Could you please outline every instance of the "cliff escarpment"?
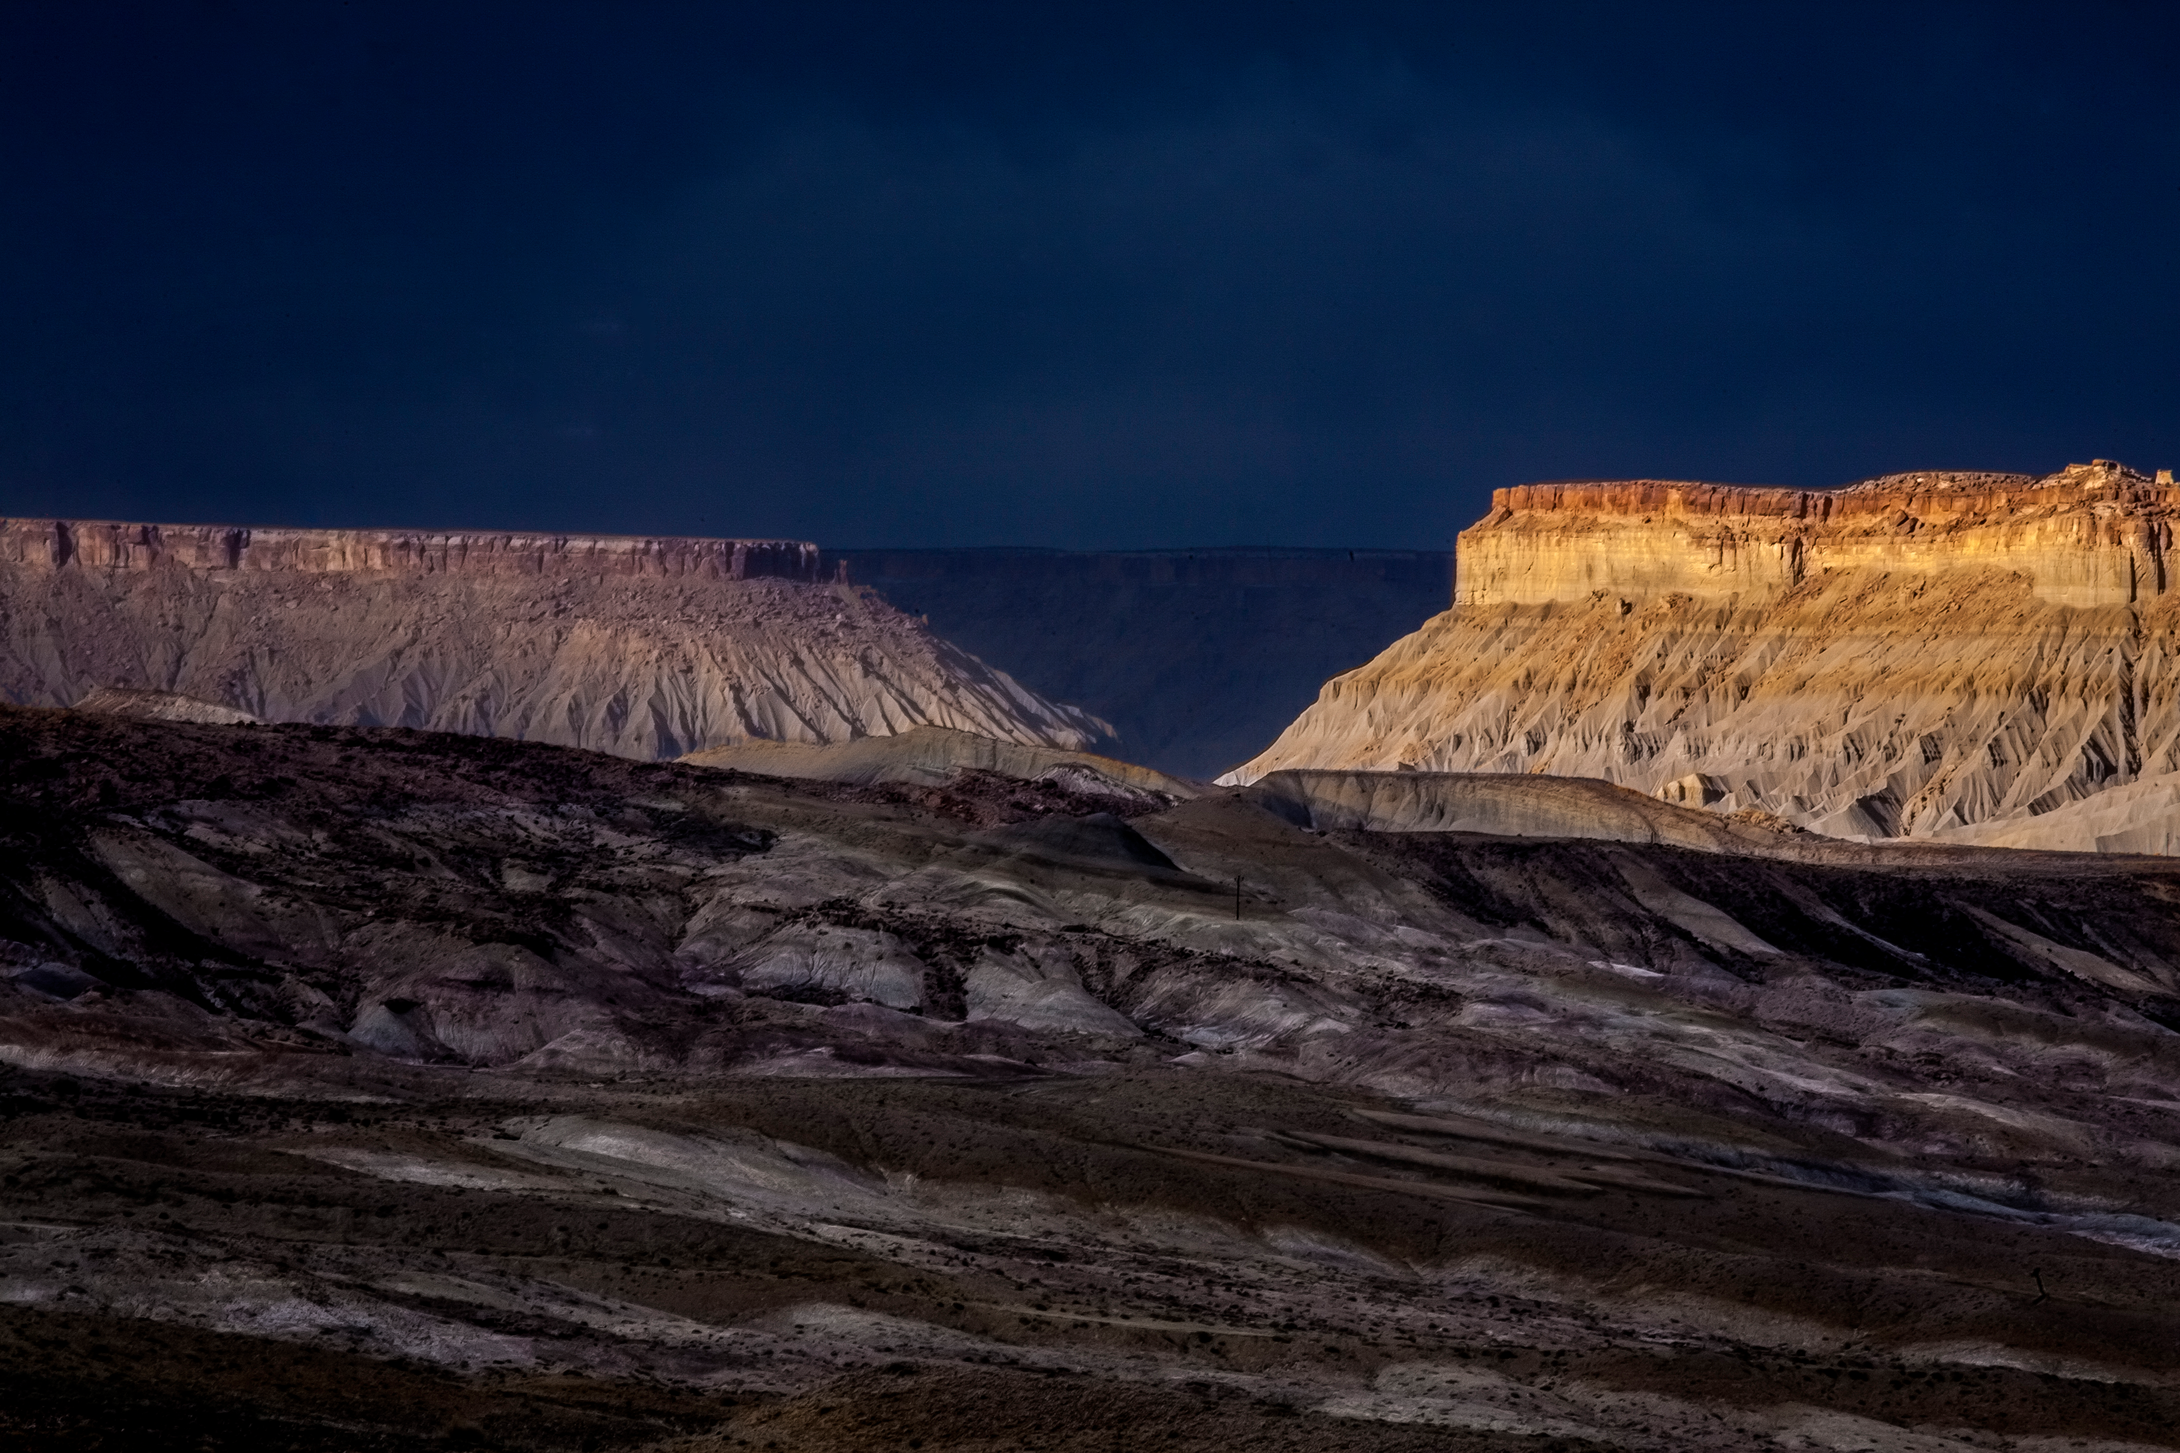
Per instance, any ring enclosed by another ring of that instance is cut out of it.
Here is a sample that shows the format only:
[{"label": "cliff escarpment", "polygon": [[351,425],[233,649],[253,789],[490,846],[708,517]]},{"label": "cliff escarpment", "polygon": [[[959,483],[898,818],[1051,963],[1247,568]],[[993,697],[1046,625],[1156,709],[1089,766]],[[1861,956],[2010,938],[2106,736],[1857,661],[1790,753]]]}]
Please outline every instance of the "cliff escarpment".
[{"label": "cliff escarpment", "polygon": [[[2103,461],[2042,478],[1984,474],[1897,475],[1832,492],[1633,482],[1501,490],[1492,514],[1460,536],[1455,605],[1360,669],[1335,678],[1269,750],[1230,775],[1241,782],[1284,768],[1540,773],[1600,778],[1688,805],[1761,809],[1823,832],[2156,852],[2180,849],[2161,778],[2180,771],[2180,594],[2168,579],[2175,487]],[[2095,814],[2080,806],[2115,789],[2132,789]]]},{"label": "cliff escarpment", "polygon": [[1950,578],[1984,566],[2025,577],[2038,601],[2079,607],[2122,606],[2163,593],[2179,491],[2167,477],[2155,482],[2107,460],[2042,478],[1990,473],[1928,473],[1889,476],[1833,491],[1642,481],[1532,485],[1495,491],[1492,514],[1459,536],[1455,604],[1489,605],[1571,602],[1600,591],[1644,599],[1676,593],[1711,599],[1773,595],[1829,573],[1865,572]]},{"label": "cliff escarpment", "polygon": [[1110,733],[1105,722],[1042,697],[939,637],[868,590],[822,579],[818,549],[807,542],[496,533],[272,529],[45,520],[0,520],[0,697],[19,704],[70,706],[102,687],[173,692],[243,710],[264,720],[398,726],[512,737],[657,759],[751,738],[822,744],[936,724],[1016,742],[1080,749]]}]

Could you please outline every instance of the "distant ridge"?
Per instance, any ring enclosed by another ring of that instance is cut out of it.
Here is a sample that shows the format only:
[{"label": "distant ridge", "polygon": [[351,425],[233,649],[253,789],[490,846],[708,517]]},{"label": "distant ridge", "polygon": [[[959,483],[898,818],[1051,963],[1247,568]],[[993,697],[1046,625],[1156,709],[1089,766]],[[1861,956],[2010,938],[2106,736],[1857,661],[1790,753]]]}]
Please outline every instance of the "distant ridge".
[{"label": "distant ridge", "polygon": [[867,590],[821,579],[820,551],[810,542],[474,531],[329,530],[16,519],[0,521],[0,697],[21,705],[74,706],[102,687],[173,693],[269,721],[401,726],[534,740],[655,759],[752,738],[822,743],[941,724],[1023,744],[1084,748],[1110,735],[1104,721],[1041,695],[971,656]]},{"label": "distant ridge", "polygon": [[820,552],[815,544],[800,541],[463,530],[335,529],[157,524],[51,519],[0,519],[0,559],[10,563],[147,571],[166,564],[202,570],[287,571],[316,574],[400,572],[487,575],[695,576],[722,579],[777,578],[808,581],[817,579]]},{"label": "distant ridge", "polygon": [[1118,755],[1180,777],[1209,779],[1264,749],[1314,697],[1325,678],[1353,668],[1445,607],[1451,595],[1453,559],[1448,551],[1261,547],[1120,551],[995,548],[967,549],[826,551],[825,572],[842,562],[856,583],[875,587],[900,609],[929,617],[931,628],[1051,699],[1073,702],[1115,726]]}]

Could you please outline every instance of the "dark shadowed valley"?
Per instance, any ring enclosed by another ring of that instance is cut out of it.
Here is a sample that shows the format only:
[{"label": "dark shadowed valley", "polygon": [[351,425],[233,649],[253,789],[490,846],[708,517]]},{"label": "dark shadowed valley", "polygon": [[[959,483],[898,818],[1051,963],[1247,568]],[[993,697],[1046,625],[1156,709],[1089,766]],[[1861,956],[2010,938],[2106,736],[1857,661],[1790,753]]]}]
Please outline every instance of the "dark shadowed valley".
[{"label": "dark shadowed valley", "polygon": [[1101,552],[989,548],[949,550],[852,549],[825,554],[902,611],[926,617],[932,630],[1054,700],[1069,702],[1113,726],[1117,754],[1169,773],[1209,780],[1265,750],[1313,700],[1326,679],[1361,666],[1385,646],[1447,608],[1452,593],[1450,552],[1325,549],[1235,549]]}]

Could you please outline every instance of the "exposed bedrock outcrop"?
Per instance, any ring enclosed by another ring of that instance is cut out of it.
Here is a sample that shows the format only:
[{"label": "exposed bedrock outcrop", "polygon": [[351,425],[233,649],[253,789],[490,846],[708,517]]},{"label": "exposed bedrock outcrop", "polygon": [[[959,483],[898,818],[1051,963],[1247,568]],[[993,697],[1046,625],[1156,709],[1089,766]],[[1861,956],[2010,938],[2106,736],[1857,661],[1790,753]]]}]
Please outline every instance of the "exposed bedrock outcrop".
[{"label": "exposed bedrock outcrop", "polygon": [[1630,482],[1501,490],[1491,515],[1460,536],[1456,605],[1361,669],[1335,678],[1269,750],[1231,775],[1236,782],[1291,768],[1537,773],[1600,778],[1690,806],[1771,811],[1808,828],[1849,835],[1947,837],[2039,847],[2047,814],[2055,847],[2172,851],[2168,790],[2133,790],[2096,815],[2062,808],[2180,771],[2180,597],[2167,578],[2176,489],[2102,460],[2045,477],[1945,474],[1894,476],[1835,492]]},{"label": "exposed bedrock outcrop", "polygon": [[817,547],[803,542],[525,534],[275,529],[13,519],[0,522],[0,697],[25,705],[74,705],[102,687],[177,693],[274,721],[404,726],[529,739],[650,758],[752,739],[824,744],[938,724],[1017,743],[1080,749],[1110,732],[1101,720],[1044,698],[947,642],[869,591],[821,580]]}]

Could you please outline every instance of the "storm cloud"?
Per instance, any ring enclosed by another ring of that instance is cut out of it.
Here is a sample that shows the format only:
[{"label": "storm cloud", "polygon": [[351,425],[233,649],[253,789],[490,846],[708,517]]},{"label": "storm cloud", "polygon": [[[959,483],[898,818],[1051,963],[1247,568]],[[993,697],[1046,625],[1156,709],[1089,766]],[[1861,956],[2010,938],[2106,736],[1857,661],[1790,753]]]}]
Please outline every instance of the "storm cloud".
[{"label": "storm cloud", "polygon": [[1499,485],[1535,478],[1641,474],[1821,485],[1913,466],[2045,469],[2092,454],[2174,464],[2180,113],[2171,102],[2172,36],[2142,12],[2079,16],[1991,9],[1525,9],[1517,20],[1365,6],[1280,11],[964,8],[771,14],[755,7],[251,7],[16,7],[0,23],[0,510],[114,517],[799,535],[835,545],[1443,545]]}]

